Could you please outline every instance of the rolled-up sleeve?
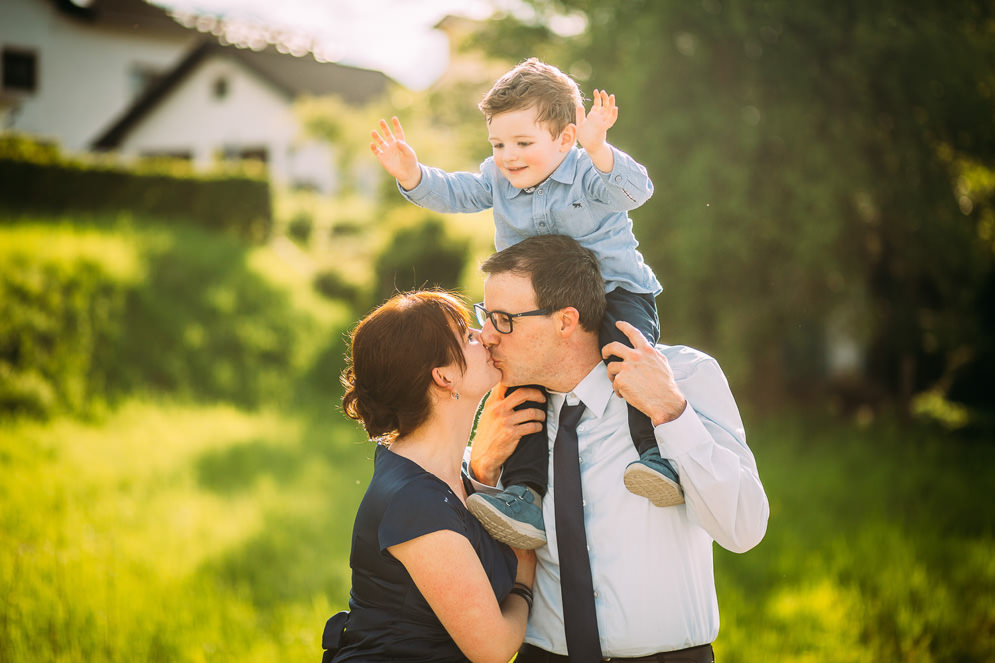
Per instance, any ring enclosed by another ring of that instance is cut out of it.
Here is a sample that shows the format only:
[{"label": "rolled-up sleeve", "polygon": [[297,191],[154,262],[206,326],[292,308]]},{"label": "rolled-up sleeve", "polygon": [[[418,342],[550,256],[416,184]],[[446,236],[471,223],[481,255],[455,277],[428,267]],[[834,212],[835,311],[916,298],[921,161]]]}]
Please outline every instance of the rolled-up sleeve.
[{"label": "rolled-up sleeve", "polygon": [[720,545],[733,552],[745,552],[758,544],[765,534],[769,515],[769,503],[760,479],[755,459],[747,444],[741,417],[724,375],[715,360],[704,354],[682,375],[675,375],[688,404],[681,416],[673,421],[657,426],[655,431],[662,455],[676,461],[689,515]]}]

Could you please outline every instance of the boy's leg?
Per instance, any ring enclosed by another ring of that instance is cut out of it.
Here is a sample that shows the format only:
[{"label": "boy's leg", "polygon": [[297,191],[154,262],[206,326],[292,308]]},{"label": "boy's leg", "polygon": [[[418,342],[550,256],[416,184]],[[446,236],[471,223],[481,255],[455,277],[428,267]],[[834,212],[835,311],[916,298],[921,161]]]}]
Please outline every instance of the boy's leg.
[{"label": "boy's leg", "polygon": [[[630,434],[640,459],[627,466],[624,477],[626,487],[633,493],[649,498],[656,506],[669,506],[683,503],[683,495],[676,470],[670,461],[661,457],[650,418],[634,407],[628,404],[628,415]],[[659,340],[659,321],[654,298],[648,294],[635,293],[619,288],[606,294],[607,305],[600,335],[601,347],[615,340],[631,346],[627,337],[614,324],[619,320],[625,320],[637,328],[653,345]],[[606,362],[617,361],[618,357],[610,357]]]},{"label": "boy's leg", "polygon": [[[543,498],[547,489],[549,456],[548,439],[545,423],[543,420],[541,431],[521,437],[516,448],[504,463],[501,482],[506,487],[514,485],[527,485]],[[514,410],[533,409],[545,410],[545,404],[533,401],[525,401]],[[546,395],[545,389],[538,385],[529,385],[540,390]],[[507,394],[511,393],[519,387],[508,387]]]},{"label": "boy's leg", "polygon": [[[505,488],[502,492],[494,494],[475,493],[467,497],[467,508],[495,539],[521,549],[534,549],[545,544],[546,540],[541,501],[547,490],[549,453],[546,427],[544,422],[539,432],[523,436],[502,467],[501,483]],[[526,401],[515,410],[534,408],[545,409],[545,403]],[[509,393],[516,388],[508,388]],[[542,387],[532,385],[544,391]]]}]

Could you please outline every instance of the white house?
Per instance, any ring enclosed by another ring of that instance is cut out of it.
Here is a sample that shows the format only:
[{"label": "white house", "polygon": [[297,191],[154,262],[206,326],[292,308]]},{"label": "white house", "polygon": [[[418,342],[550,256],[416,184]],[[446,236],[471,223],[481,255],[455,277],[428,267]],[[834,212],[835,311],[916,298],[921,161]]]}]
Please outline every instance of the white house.
[{"label": "white house", "polygon": [[186,158],[203,167],[220,158],[254,158],[266,162],[275,183],[306,186],[327,192],[336,187],[331,148],[303,137],[292,107],[298,96],[336,94],[351,103],[363,103],[385,92],[390,81],[383,73],[326,62],[298,41],[288,46],[284,36],[272,30],[227,25],[210,17],[173,16],[143,0],[1,0],[0,5],[0,118],[4,129],[23,132],[58,142],[64,149],[114,151],[126,157],[167,156]]}]

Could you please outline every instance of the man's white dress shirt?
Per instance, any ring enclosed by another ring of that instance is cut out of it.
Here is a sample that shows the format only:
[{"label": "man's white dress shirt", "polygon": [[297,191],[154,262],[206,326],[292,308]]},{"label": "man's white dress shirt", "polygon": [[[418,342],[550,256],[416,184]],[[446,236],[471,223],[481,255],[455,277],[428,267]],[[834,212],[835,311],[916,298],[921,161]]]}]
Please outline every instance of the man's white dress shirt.
[{"label": "man's white dress shirt", "polygon": [[577,429],[586,526],[602,652],[605,657],[633,657],[711,643],[718,634],[719,617],[712,562],[712,541],[734,552],[744,552],[757,544],[765,533],[770,509],[751,450],[747,447],[741,418],[726,379],[714,358],[684,346],[660,346],[689,405],[677,419],[654,428],[662,456],[671,459],[678,471],[686,504],[661,508],[625,489],[622,476],[627,465],[638,457],[628,432],[627,403],[614,393],[605,365],[600,363],[568,394],[550,392],[546,406],[550,455],[549,486],[542,505],[548,544],[536,550],[538,561],[533,612],[529,620],[526,642],[562,656],[567,653],[563,624],[555,521],[552,449],[558,425],[556,418],[565,397],[571,405],[581,400],[587,407]]}]

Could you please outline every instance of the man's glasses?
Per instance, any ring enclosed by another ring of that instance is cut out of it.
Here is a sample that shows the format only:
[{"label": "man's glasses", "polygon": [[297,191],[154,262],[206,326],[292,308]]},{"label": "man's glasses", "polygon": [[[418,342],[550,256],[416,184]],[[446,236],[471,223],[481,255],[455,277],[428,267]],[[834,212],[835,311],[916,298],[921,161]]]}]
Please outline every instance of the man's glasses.
[{"label": "man's glasses", "polygon": [[478,303],[474,305],[474,311],[478,322],[482,327],[489,320],[498,333],[507,334],[513,333],[513,318],[547,315],[552,312],[544,308],[520,313],[513,314],[502,311],[489,311],[483,307],[482,303]]}]

